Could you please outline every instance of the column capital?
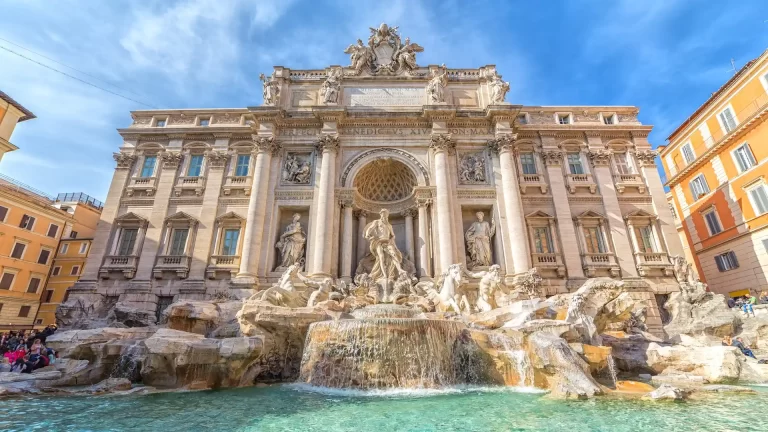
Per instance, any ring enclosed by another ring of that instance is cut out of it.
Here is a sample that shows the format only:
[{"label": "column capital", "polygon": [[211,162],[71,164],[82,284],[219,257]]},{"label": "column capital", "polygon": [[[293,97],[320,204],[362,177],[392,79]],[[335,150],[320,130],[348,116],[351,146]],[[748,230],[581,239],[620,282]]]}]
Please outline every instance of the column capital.
[{"label": "column capital", "polygon": [[178,168],[182,158],[181,152],[175,152],[165,151],[160,153],[160,157],[163,163],[163,168],[174,169]]},{"label": "column capital", "polygon": [[252,138],[254,143],[254,154],[265,153],[269,153],[272,155],[276,155],[280,151],[281,147],[280,143],[272,136],[260,136],[256,134],[252,134]]},{"label": "column capital", "polygon": [[409,217],[413,218],[416,214],[416,211],[413,209],[415,208],[409,208],[405,209],[400,212],[403,217]]},{"label": "column capital", "polygon": [[499,153],[499,154],[507,152],[512,151],[514,143],[517,139],[518,134],[497,134],[495,139],[488,141],[487,144],[488,148],[493,152]]},{"label": "column capital", "polygon": [[133,163],[138,157],[134,154],[130,154],[122,152],[113,153],[113,158],[117,164],[116,169],[130,169]]},{"label": "column capital", "polygon": [[540,155],[546,166],[561,166],[564,158],[564,152],[560,150],[545,150],[541,151]]},{"label": "column capital", "polygon": [[327,151],[331,152],[335,152],[339,149],[340,145],[340,140],[338,134],[322,134],[317,136],[317,141],[315,142],[315,146],[319,151],[323,152]]},{"label": "column capital", "polygon": [[430,148],[438,152],[445,151],[449,153],[449,154],[455,151],[456,142],[452,140],[452,134],[432,134],[431,137]]},{"label": "column capital", "polygon": [[353,200],[350,198],[343,197],[338,200],[341,207],[344,209],[353,207]]},{"label": "column capital", "polygon": [[228,153],[224,151],[211,150],[204,153],[208,164],[212,168],[224,168],[229,157]]},{"label": "column capital", "polygon": [[593,166],[610,166],[610,159],[612,155],[612,151],[607,149],[602,150],[590,150],[586,153]]},{"label": "column capital", "polygon": [[360,209],[354,210],[354,213],[353,213],[356,218],[361,219],[367,218],[368,212],[364,210]]},{"label": "column capital", "polygon": [[656,167],[655,159],[658,154],[656,150],[644,150],[642,151],[638,151],[634,154],[636,158],[639,163],[640,167]]}]

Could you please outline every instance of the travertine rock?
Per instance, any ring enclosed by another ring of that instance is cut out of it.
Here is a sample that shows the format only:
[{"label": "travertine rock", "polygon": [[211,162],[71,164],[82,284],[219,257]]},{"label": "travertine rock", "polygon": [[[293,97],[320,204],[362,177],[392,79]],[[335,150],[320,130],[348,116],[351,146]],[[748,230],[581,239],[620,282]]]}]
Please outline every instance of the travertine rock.
[{"label": "travertine rock", "polygon": [[681,401],[687,399],[689,392],[685,390],[665,384],[655,390],[646,395],[643,399],[656,400],[668,400]]},{"label": "travertine rock", "polygon": [[737,381],[741,373],[741,366],[743,354],[735,347],[718,346],[704,347],[663,346],[656,343],[650,343],[646,351],[647,363],[648,367],[657,373],[661,373],[670,367],[674,370],[701,376],[711,383],[732,383]]},{"label": "travertine rock", "polygon": [[157,324],[157,319],[154,312],[125,305],[118,304],[111,309],[107,317],[107,323],[109,327],[148,327]]},{"label": "travertine rock", "polygon": [[181,300],[170,305],[164,312],[168,328],[213,337],[217,335],[237,336],[226,328],[237,323],[236,315],[242,306],[242,301],[237,300],[233,301],[221,302]]},{"label": "travertine rock", "polygon": [[699,301],[692,303],[686,300],[682,293],[673,293],[663,307],[669,312],[670,322],[663,327],[667,336],[672,342],[680,341],[679,334],[685,334],[709,342],[718,343],[722,337],[734,335],[742,320],[734,311],[728,308],[724,296],[719,294],[706,293]]},{"label": "travertine rock", "polygon": [[536,385],[551,389],[550,397],[559,398],[576,398],[580,399],[602,394],[602,390],[589,373],[589,366],[567,343],[566,341],[551,334],[541,332],[533,334],[527,338],[528,350],[533,367],[536,372],[536,380],[537,384],[543,381],[544,385]]},{"label": "travertine rock", "polygon": [[540,318],[554,318],[554,312],[550,310],[550,306],[547,302],[537,299],[530,300],[518,301],[502,307],[485,312],[475,313],[468,317],[469,322],[478,326],[490,329],[496,329],[503,326],[506,328],[514,328],[519,326],[530,320]]}]

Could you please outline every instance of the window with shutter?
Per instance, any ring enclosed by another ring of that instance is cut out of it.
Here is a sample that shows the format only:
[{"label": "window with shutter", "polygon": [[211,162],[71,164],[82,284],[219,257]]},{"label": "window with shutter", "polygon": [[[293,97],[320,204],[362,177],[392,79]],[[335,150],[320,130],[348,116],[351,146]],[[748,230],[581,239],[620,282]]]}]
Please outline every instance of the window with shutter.
[{"label": "window with shutter", "polygon": [[570,174],[584,174],[584,172],[579,153],[567,153],[567,158],[569,169]]},{"label": "window with shutter", "polygon": [[724,129],[726,133],[730,132],[736,128],[737,124],[734,114],[730,108],[726,108],[724,111],[719,114],[720,119]]},{"label": "window with shutter", "polygon": [[19,226],[23,229],[30,230],[30,231],[33,229],[36,219],[35,217],[24,214],[22,218],[21,222]]},{"label": "window with shutter", "polygon": [[15,243],[13,249],[12,248],[11,258],[21,259],[23,257],[26,247],[26,245],[22,243]]},{"label": "window with shutter", "polygon": [[719,219],[715,210],[711,209],[703,214],[709,231],[710,235],[715,235],[722,232],[722,227],[720,223]]},{"label": "window with shutter", "polygon": [[615,153],[613,157],[615,167],[618,174],[633,174],[632,169],[628,161],[627,153],[622,152],[620,153]]},{"label": "window with shutter", "polygon": [[532,153],[522,153],[520,156],[520,160],[522,168],[523,174],[532,175],[537,174],[536,166],[534,156]]},{"label": "window with shutter", "polygon": [[40,283],[40,279],[38,278],[31,278],[28,286],[27,293],[36,293],[39,287]]},{"label": "window with shutter", "polygon": [[746,171],[756,165],[756,161],[754,157],[748,144],[746,143],[736,149],[733,153],[733,157],[736,164],[740,172]]},{"label": "window with shutter", "polygon": [[29,313],[30,313],[31,307],[29,306],[22,306],[20,309],[18,316],[19,317],[23,318],[28,317]]},{"label": "window with shutter", "polygon": [[749,189],[749,195],[754,211],[756,215],[761,215],[768,212],[768,192],[765,185],[761,184],[759,186]]},{"label": "window with shutter", "polygon": [[552,240],[550,232],[548,227],[539,227],[534,229],[534,246],[537,253],[554,253],[554,249]]},{"label": "window with shutter", "polygon": [[127,229],[122,229],[121,234],[118,251],[118,255],[123,256],[131,255],[133,252],[138,232],[138,229],[129,229],[125,228]]},{"label": "window with shutter", "polygon": [[46,290],[46,294],[45,296],[44,303],[50,303],[52,299],[54,292],[53,290]]},{"label": "window with shutter", "polygon": [[6,219],[8,212],[8,208],[3,206],[0,206],[0,222],[4,222]]},{"label": "window with shutter", "polygon": [[717,255],[715,257],[716,266],[720,272],[723,272],[737,268],[739,265],[734,252],[730,251],[725,253]]},{"label": "window with shutter", "polygon": [[644,226],[640,227],[636,227],[635,230],[639,251],[641,253],[652,253],[656,252],[656,248],[655,243],[653,236],[652,229],[650,226]]},{"label": "window with shutter", "polygon": [[584,234],[586,242],[587,253],[606,253],[607,248],[606,247],[603,238],[602,230],[598,227],[584,227]]},{"label": "window with shutter", "polygon": [[70,275],[77,275],[79,274],[80,266],[73,266],[71,269]]},{"label": "window with shutter", "polygon": [[55,238],[58,232],[59,227],[57,225],[51,224],[49,227],[47,234],[48,237]]},{"label": "window with shutter", "polygon": [[15,278],[15,274],[11,273],[3,273],[1,278],[0,279],[0,289],[6,290],[10,290],[13,284],[14,278]]},{"label": "window with shutter", "polygon": [[52,272],[52,276],[57,276],[59,275],[61,271],[61,267],[59,266],[55,266],[57,267],[54,267]]},{"label": "window with shutter", "polygon": [[169,253],[169,255],[184,255],[185,251],[188,234],[188,229],[175,229],[173,232],[171,246]]},{"label": "window with shutter", "polygon": [[47,265],[50,254],[50,251],[45,249],[40,250],[40,254],[37,262],[40,264]]},{"label": "window with shutter", "polygon": [[690,143],[685,143],[687,144],[683,145],[681,151],[686,162],[688,164],[692,163],[695,159],[695,155],[694,155],[692,147]]}]

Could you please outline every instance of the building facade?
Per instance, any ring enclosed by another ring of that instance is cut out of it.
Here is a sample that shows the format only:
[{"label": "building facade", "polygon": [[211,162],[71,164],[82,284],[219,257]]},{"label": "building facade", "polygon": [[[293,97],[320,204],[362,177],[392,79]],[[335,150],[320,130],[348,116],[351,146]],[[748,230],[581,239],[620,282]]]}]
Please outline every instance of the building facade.
[{"label": "building facade", "polygon": [[35,322],[38,325],[56,324],[55,313],[60,303],[66,300],[69,290],[77,281],[84,270],[93,238],[103,205],[100,201],[82,193],[62,193],[57,196],[53,206],[72,215],[72,224],[67,226],[56,251],[47,282],[41,294],[40,305]]},{"label": "building facade", "polygon": [[21,122],[36,118],[33,114],[5,93],[0,90],[0,162],[5,153],[18,149],[19,148],[10,142],[11,136],[17,124]]},{"label": "building facade", "polygon": [[34,327],[43,288],[47,283],[51,264],[61,237],[73,221],[73,217],[66,212],[52,207],[52,200],[43,193],[3,176],[0,180],[0,329],[28,329]]},{"label": "building facade", "polygon": [[373,32],[367,44],[349,46],[351,66],[299,71],[277,66],[270,77],[262,76],[264,105],[237,109],[154,110],[132,112],[133,124],[118,131],[124,142],[115,156],[116,168],[83,276],[73,290],[69,302],[122,304],[151,311],[180,298],[203,298],[223,290],[244,296],[273,284],[290,264],[298,264],[309,276],[328,276],[351,282],[357,274],[370,271],[370,251],[362,229],[386,208],[403,260],[420,279],[432,279],[457,262],[470,269],[497,264],[508,281],[534,267],[539,269],[547,295],[574,290],[590,277],[622,278],[654,310],[651,326],[660,327],[654,296],[678,290],[669,257],[683,251],[654,161],[656,155],[647,139],[652,127],[640,124],[636,107],[573,106],[569,107],[521,106],[504,101],[509,86],[492,66],[464,70],[415,64],[419,45],[402,40],[395,30],[383,26]]},{"label": "building facade", "polygon": [[701,279],[708,283],[710,290],[723,294],[742,295],[751,290],[756,293],[768,288],[768,186],[765,179],[768,175],[768,123],[766,119],[768,111],[768,51],[749,62],[716,92],[670,135],[668,144],[660,153],[670,189],[669,202],[676,215],[676,221],[681,237],[686,242]]}]

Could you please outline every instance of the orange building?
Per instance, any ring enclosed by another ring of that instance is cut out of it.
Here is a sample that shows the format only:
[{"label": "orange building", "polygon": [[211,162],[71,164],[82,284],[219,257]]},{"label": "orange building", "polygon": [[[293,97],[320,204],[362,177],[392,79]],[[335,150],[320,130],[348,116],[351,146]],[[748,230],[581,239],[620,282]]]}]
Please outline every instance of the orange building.
[{"label": "orange building", "polygon": [[18,148],[10,142],[10,138],[17,124],[18,123],[35,118],[33,114],[5,93],[0,90],[0,160],[2,160],[3,155],[8,152],[16,150]]},{"label": "orange building", "polygon": [[53,206],[70,214],[73,218],[73,224],[64,233],[54,258],[49,278],[41,297],[39,310],[35,322],[40,325],[56,324],[55,313],[58,305],[66,300],[68,290],[79,278],[83,271],[93,238],[103,207],[103,203],[83,193],[58,194]]},{"label": "orange building", "polygon": [[716,92],[670,135],[668,145],[662,149],[660,154],[671,191],[667,196],[676,218],[679,234],[687,247],[688,260],[695,263],[700,278],[708,284],[711,291],[739,296],[750,290],[755,293],[768,289],[768,190],[768,94],[768,50],[759,57],[749,62]]}]

